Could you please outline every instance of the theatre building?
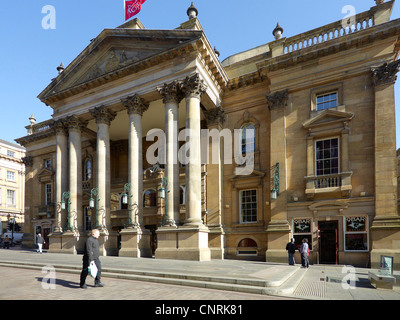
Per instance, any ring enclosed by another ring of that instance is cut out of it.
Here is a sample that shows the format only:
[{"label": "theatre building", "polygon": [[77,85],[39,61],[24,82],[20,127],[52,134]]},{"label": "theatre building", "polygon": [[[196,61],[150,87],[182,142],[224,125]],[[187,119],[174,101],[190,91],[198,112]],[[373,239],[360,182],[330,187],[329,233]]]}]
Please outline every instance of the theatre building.
[{"label": "theatre building", "polygon": [[91,228],[101,228],[100,244],[102,255],[198,260],[221,259],[241,259],[277,262],[287,262],[286,244],[292,236],[298,245],[306,237],[310,245],[310,259],[313,264],[347,264],[377,267],[381,254],[393,256],[396,268],[400,269],[400,218],[398,213],[394,86],[399,68],[400,20],[390,20],[394,1],[371,1],[371,8],[346,21],[339,20],[298,35],[286,35],[281,26],[271,25],[270,42],[220,61],[218,52],[208,40],[197,17],[198,11],[193,5],[187,10],[188,20],[173,30],[146,29],[137,18],[114,29],[104,29],[67,67],[59,66],[57,75],[39,95],[39,99],[54,110],[51,120],[27,125],[28,135],[15,140],[26,148],[26,205],[23,245],[33,247],[36,232],[46,230],[50,252],[81,253]]}]

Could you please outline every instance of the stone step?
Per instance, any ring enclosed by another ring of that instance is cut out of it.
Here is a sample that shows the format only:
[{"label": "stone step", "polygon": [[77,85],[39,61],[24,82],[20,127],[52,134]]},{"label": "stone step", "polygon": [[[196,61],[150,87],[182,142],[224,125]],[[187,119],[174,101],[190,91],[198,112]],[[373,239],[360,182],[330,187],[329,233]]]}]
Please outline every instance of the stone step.
[{"label": "stone step", "polygon": [[[276,275],[275,279],[264,280],[252,279],[242,279],[226,277],[218,277],[172,273],[148,271],[143,271],[109,268],[102,268],[102,277],[116,278],[120,279],[151,282],[176,285],[197,287],[202,288],[215,289],[248,293],[272,295],[287,294],[293,292],[296,288],[290,286],[297,285],[305,271],[294,267],[291,272],[279,277]],[[40,270],[49,264],[42,263],[5,261],[0,261],[0,266],[6,267],[23,268]],[[80,274],[81,270],[81,266],[73,265],[59,265],[55,264],[50,266],[57,272],[64,273]]]}]

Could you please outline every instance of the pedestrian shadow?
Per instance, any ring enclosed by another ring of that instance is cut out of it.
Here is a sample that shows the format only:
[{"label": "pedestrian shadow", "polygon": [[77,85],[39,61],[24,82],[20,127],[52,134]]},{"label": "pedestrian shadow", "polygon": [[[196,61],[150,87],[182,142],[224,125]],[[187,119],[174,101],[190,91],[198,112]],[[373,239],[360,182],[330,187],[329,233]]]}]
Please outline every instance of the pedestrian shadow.
[{"label": "pedestrian shadow", "polygon": [[[80,284],[78,282],[74,282],[66,280],[60,279],[55,279],[55,283],[56,287],[58,285],[69,288],[75,289],[80,288]],[[39,282],[44,283],[42,282],[49,283],[49,278],[40,277],[36,277],[36,280]]]}]

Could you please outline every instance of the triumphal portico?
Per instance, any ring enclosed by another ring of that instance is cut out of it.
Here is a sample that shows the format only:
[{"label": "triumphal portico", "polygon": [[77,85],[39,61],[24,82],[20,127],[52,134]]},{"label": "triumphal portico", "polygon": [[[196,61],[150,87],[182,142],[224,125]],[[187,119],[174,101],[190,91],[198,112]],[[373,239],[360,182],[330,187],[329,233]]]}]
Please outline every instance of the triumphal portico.
[{"label": "triumphal portico", "polygon": [[310,243],[310,259],[312,263],[333,263],[376,266],[382,253],[394,256],[396,267],[400,265],[400,222],[397,199],[397,170],[394,113],[394,85],[399,67],[400,20],[389,20],[394,2],[376,1],[370,10],[298,35],[286,38],[279,23],[270,36],[271,42],[219,61],[219,52],[209,42],[197,17],[197,9],[192,5],[187,11],[189,19],[174,30],[147,30],[137,18],[114,29],[105,29],[66,67],[59,65],[57,77],[39,94],[39,99],[54,110],[52,119],[36,124],[32,116],[27,136],[16,140],[27,148],[25,231],[24,246],[33,246],[39,230],[48,238],[51,252],[80,253],[91,228],[101,229],[101,250],[104,255],[201,260],[232,258],[286,262],[286,243],[293,237],[298,245],[305,237]]}]

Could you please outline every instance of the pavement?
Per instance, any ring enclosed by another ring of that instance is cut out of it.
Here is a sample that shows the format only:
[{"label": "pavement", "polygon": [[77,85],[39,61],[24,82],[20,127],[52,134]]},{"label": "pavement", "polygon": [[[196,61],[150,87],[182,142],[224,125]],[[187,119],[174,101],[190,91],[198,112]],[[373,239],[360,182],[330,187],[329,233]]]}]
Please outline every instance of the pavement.
[{"label": "pavement", "polygon": [[[234,260],[191,261],[141,258],[117,257],[106,256],[100,258],[102,265],[102,281],[106,284],[106,288],[94,288],[90,276],[87,281],[89,289],[85,290],[79,288],[79,276],[82,265],[82,255],[47,253],[39,254],[34,250],[26,250],[17,247],[9,249],[0,249],[0,299],[16,300],[33,299],[81,299],[83,294],[86,299],[159,300],[279,300],[283,299],[332,300],[400,300],[400,272],[396,273],[397,283],[393,290],[375,288],[369,283],[368,272],[372,269],[332,265],[311,265],[307,270],[298,265],[290,266],[285,264]],[[58,290],[46,290],[52,287],[53,283]]]}]

